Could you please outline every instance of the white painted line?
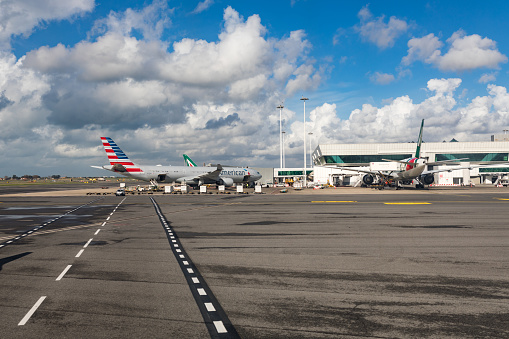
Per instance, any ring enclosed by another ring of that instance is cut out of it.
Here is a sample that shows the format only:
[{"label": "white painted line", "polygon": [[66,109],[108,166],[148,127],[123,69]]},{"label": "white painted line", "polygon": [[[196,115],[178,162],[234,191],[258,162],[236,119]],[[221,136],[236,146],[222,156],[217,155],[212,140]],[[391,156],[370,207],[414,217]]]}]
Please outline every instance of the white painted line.
[{"label": "white painted line", "polygon": [[13,242],[12,240],[10,241],[8,241],[7,244],[9,244]]},{"label": "white painted line", "polygon": [[185,265],[189,265],[188,261],[183,261],[184,266]]},{"label": "white painted line", "polygon": [[110,216],[109,216],[105,219],[108,220],[110,219]]},{"label": "white painted line", "polygon": [[212,312],[216,311],[216,310],[213,305],[212,303],[205,303],[205,308],[206,306],[207,311]]},{"label": "white painted line", "polygon": [[67,272],[72,266],[73,265],[68,265],[63,271],[56,279],[56,281],[60,281]]},{"label": "white painted line", "polygon": [[175,237],[173,236],[169,237],[172,239],[175,239]]},{"label": "white painted line", "polygon": [[93,234],[96,235],[99,233],[100,229],[99,229]]},{"label": "white painted line", "polygon": [[215,326],[218,333],[227,333],[227,331],[222,321],[213,321],[213,323]]},{"label": "white painted line", "polygon": [[193,283],[198,284],[199,283],[199,279],[195,277],[192,277],[192,279]]},{"label": "white painted line", "polygon": [[110,213],[110,216],[114,214],[112,213],[114,212]]},{"label": "white painted line", "polygon": [[77,258],[81,256],[81,255],[84,251],[84,249],[81,249],[75,257]]},{"label": "white painted line", "polygon": [[105,226],[106,222],[102,222],[104,223],[100,226]]},{"label": "white painted line", "polygon": [[87,246],[92,242],[93,238],[90,238],[92,239],[88,239],[90,240],[85,244],[83,248],[89,247]]},{"label": "white painted line", "polygon": [[22,326],[26,324],[27,322],[35,312],[42,303],[45,300],[46,296],[43,296],[39,298],[39,299],[24,317],[18,324],[18,326]]},{"label": "white painted line", "polygon": [[33,230],[29,231],[26,233],[30,234],[34,232]]},{"label": "white painted line", "polygon": [[201,295],[207,295],[206,291],[202,288],[198,288],[197,290],[200,296]]},{"label": "white painted line", "polygon": [[178,242],[176,240],[172,240],[173,244],[174,243]]},{"label": "white painted line", "polygon": [[176,252],[181,253],[181,250],[180,249],[176,249]]},{"label": "white painted line", "polygon": [[0,245],[0,248],[6,246],[4,245]]},{"label": "white painted line", "polygon": [[174,247],[179,247],[179,245],[178,244],[174,244]]},{"label": "white painted line", "polygon": [[194,273],[193,269],[189,268],[187,269],[188,273],[192,273],[190,274]]},{"label": "white painted line", "polygon": [[181,254],[181,255],[178,256],[181,258],[185,258],[185,256]]}]

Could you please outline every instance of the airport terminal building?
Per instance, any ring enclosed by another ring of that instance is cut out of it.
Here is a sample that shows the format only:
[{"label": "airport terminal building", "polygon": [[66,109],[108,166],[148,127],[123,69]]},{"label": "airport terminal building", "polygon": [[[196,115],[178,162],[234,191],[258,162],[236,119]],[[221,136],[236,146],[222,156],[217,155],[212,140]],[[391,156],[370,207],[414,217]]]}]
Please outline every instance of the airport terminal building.
[{"label": "airport terminal building", "polygon": [[[314,166],[314,183],[329,184],[353,185],[359,181],[360,175],[354,174],[350,171],[341,171],[350,167],[368,167],[374,163],[382,163],[382,159],[399,160],[415,156],[416,143],[372,143],[368,144],[322,144],[317,146],[312,155]],[[468,158],[460,161],[462,165],[469,164],[481,164],[490,165],[509,161],[509,134],[492,135],[492,141],[480,142],[458,142],[454,140],[450,142],[439,142],[423,143],[421,149],[421,157],[427,158],[428,162]],[[448,172],[435,173],[435,185],[451,185],[490,183],[498,177],[500,178],[509,173],[509,168],[483,168],[470,170],[459,170]],[[330,168],[335,166],[339,168]]]}]

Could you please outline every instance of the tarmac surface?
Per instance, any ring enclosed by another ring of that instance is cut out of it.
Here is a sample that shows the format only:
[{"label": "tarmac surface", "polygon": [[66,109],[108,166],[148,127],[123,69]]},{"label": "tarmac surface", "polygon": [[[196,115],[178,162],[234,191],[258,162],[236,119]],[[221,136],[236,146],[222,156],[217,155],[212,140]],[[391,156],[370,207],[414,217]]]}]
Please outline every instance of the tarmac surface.
[{"label": "tarmac surface", "polygon": [[86,336],[92,338],[389,338],[509,338],[509,189],[488,187],[411,190],[332,189],[280,192],[281,188],[264,189],[264,194],[131,195],[120,197],[110,195],[88,196],[82,186],[61,191],[52,186],[50,194],[42,187],[17,193],[15,188],[0,187],[0,334],[7,338],[73,338]]}]

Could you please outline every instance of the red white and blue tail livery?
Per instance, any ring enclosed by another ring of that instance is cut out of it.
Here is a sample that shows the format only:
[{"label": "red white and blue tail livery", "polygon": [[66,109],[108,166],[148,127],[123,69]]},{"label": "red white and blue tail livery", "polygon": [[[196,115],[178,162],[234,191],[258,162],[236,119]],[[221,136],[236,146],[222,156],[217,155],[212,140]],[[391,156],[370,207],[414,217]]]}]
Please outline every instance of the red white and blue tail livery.
[{"label": "red white and blue tail livery", "polygon": [[135,165],[112,139],[108,137],[101,137],[102,142],[110,163],[113,167],[112,168],[115,172],[119,172],[138,173],[143,171],[136,165]]}]

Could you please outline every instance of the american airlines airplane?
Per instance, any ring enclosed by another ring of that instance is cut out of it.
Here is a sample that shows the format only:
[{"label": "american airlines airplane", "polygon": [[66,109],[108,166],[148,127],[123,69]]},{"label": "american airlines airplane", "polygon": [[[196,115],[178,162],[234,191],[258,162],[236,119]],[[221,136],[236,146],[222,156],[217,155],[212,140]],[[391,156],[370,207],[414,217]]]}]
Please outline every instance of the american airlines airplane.
[{"label": "american airlines airplane", "polygon": [[249,182],[254,182],[258,180],[262,177],[258,171],[248,168],[223,168],[220,164],[215,167],[201,167],[197,166],[193,167],[183,166],[156,166],[140,165],[133,163],[114,141],[108,137],[101,137],[102,142],[110,163],[110,165],[98,166],[90,166],[96,168],[103,169],[118,173],[125,176],[154,183],[170,183],[175,182],[192,186],[211,184],[232,186],[236,183]]}]

